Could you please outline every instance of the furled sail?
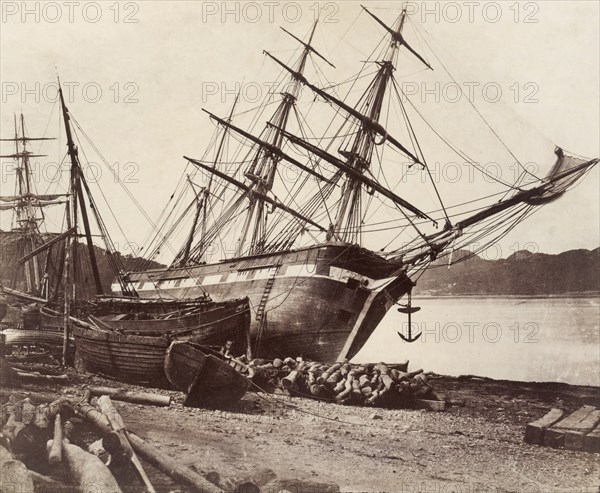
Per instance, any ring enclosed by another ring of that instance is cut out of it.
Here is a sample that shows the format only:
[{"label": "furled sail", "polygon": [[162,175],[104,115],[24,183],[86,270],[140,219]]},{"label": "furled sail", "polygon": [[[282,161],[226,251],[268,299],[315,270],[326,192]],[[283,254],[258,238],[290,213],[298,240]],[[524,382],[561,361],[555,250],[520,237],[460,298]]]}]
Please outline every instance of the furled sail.
[{"label": "furled sail", "polygon": [[[569,187],[579,180],[590,168],[581,165],[587,162],[586,160],[565,154],[561,148],[557,146],[555,153],[557,156],[557,160],[543,181],[549,184],[545,189],[543,193],[525,201],[531,205],[542,205],[553,201],[557,199],[567,191]],[[572,173],[564,173],[570,170],[573,170],[578,167],[581,169]]]},{"label": "furled sail", "polygon": [[25,206],[40,207],[44,207],[53,205],[64,204],[66,200],[59,200],[66,196],[63,194],[49,194],[41,195],[27,194],[29,195],[17,196],[0,196],[0,202],[5,202],[0,205],[0,210],[9,210]]},{"label": "furled sail", "polygon": [[68,195],[64,194],[43,194],[39,195],[33,194],[27,194],[25,195],[18,195],[4,196],[0,196],[0,201],[7,202],[12,202],[17,201],[24,198],[29,197],[35,200],[42,201],[53,201]]}]

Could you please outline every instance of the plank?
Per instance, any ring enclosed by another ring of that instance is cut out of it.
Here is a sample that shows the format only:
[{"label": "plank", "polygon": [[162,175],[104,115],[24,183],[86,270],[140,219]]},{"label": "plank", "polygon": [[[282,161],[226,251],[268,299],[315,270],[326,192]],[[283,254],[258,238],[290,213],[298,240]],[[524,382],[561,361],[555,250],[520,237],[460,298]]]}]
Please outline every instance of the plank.
[{"label": "plank", "polygon": [[558,422],[564,416],[564,411],[553,407],[547,414],[535,421],[528,424],[525,431],[525,442],[529,444],[544,445],[544,436],[546,429]]},{"label": "plank", "polygon": [[573,450],[582,450],[584,437],[596,427],[600,421],[600,410],[596,409],[590,413],[573,428],[565,432],[565,436],[564,445],[566,449]]},{"label": "plank", "polygon": [[565,432],[569,430],[577,430],[577,427],[581,421],[585,419],[591,412],[595,410],[594,406],[585,405],[580,408],[562,420],[547,429],[544,435],[544,445],[556,448],[564,447],[565,436]]},{"label": "plank", "polygon": [[586,435],[583,439],[583,450],[587,452],[596,453],[600,453],[600,425]]}]

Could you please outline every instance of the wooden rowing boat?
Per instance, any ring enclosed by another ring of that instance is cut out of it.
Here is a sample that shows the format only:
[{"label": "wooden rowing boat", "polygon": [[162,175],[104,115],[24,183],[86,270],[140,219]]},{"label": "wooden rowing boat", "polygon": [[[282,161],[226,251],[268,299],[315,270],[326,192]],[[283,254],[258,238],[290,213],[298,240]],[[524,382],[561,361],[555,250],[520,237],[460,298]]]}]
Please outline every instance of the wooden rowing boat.
[{"label": "wooden rowing boat", "polygon": [[168,348],[164,367],[166,377],[173,386],[187,394],[185,405],[195,407],[213,407],[233,404],[239,401],[245,394],[250,386],[250,380],[243,375],[241,371],[245,365],[234,358],[227,358],[222,354],[205,346],[189,342],[175,341]]},{"label": "wooden rowing boat", "polygon": [[248,329],[250,322],[250,311],[248,298],[227,301],[219,303],[209,302],[203,310],[180,317],[139,320],[127,320],[110,315],[97,317],[89,316],[90,325],[73,324],[73,332],[76,348],[76,364],[79,369],[110,376],[122,381],[150,384],[167,388],[169,385],[164,373],[164,363],[167,349],[172,341],[190,341],[204,344],[225,345],[227,341],[233,341],[236,350],[242,353],[246,350]]}]

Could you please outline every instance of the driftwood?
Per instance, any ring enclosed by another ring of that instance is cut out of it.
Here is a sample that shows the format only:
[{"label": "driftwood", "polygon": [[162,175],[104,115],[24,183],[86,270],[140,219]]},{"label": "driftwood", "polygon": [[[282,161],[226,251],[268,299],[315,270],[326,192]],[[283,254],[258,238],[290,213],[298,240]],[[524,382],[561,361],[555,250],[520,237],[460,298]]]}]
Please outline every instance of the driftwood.
[{"label": "driftwood", "polygon": [[0,398],[4,399],[13,397],[11,398],[15,399],[19,398],[21,399],[28,398],[34,403],[46,403],[51,402],[56,399],[56,394],[52,393],[45,392],[29,391],[9,389],[0,388]]},{"label": "driftwood", "polygon": [[[133,451],[141,458],[181,484],[190,487],[192,491],[206,493],[222,493],[222,490],[218,489],[203,477],[162,452],[130,431],[127,434],[127,439]],[[107,451],[121,453],[122,449],[122,441],[118,434],[114,432],[108,417],[83,399],[76,406],[76,411],[97,427],[103,435],[103,444]]]},{"label": "driftwood", "polygon": [[60,413],[57,413],[55,417],[54,430],[52,444],[49,450],[48,459],[51,464],[60,463],[62,460],[62,449],[63,431],[61,417]]},{"label": "driftwood", "polygon": [[6,492],[12,491],[22,493],[32,492],[57,493],[81,493],[80,487],[73,485],[68,485],[36,472],[28,469],[22,462],[15,460],[10,452],[0,445],[0,490]]},{"label": "driftwood", "polygon": [[47,382],[58,382],[62,383],[69,380],[67,375],[48,375],[42,374],[38,372],[34,372],[16,371],[19,380],[26,382],[30,381],[33,382],[38,382],[42,381]]},{"label": "driftwood", "polygon": [[225,493],[221,489],[211,483],[202,476],[190,469],[184,466],[178,461],[165,454],[130,431],[128,435],[129,440],[135,452],[143,459],[179,483],[188,487],[193,491],[199,493]]},{"label": "driftwood", "polygon": [[83,400],[75,405],[75,409],[78,415],[82,416],[85,419],[96,426],[100,432],[106,435],[110,434],[112,432],[112,428],[108,419],[103,413],[99,411],[92,405]]},{"label": "driftwood", "polygon": [[44,449],[45,431],[38,427],[34,422],[36,418],[37,408],[27,398],[17,402],[9,402],[6,406],[9,410],[10,414],[2,431],[3,435],[7,437],[10,441],[12,450],[18,457],[26,462],[38,460],[44,453]]},{"label": "driftwood", "polygon": [[0,470],[0,474],[2,491],[7,493],[11,491],[22,493],[34,493],[35,490],[33,480],[27,467],[21,462],[17,460],[8,460],[1,465]]},{"label": "driftwood", "polygon": [[[63,440],[62,447],[63,460],[74,483],[79,484],[83,493],[95,493],[99,491],[114,493],[120,493],[121,489],[111,472],[99,458],[87,452],[82,449]],[[52,445],[50,441],[48,447]]]},{"label": "driftwood", "polygon": [[146,405],[150,405],[166,407],[170,406],[171,402],[171,396],[142,392],[134,392],[121,389],[117,389],[109,387],[90,387],[89,389],[92,396],[101,396],[105,395],[110,397],[115,400],[132,403]]},{"label": "driftwood", "polygon": [[103,413],[107,417],[111,427],[118,437],[122,448],[132,464],[145,487],[148,493],[155,493],[155,490],[150,481],[142,465],[137,456],[131,447],[123,420],[108,396],[105,395],[98,398],[98,406]]}]

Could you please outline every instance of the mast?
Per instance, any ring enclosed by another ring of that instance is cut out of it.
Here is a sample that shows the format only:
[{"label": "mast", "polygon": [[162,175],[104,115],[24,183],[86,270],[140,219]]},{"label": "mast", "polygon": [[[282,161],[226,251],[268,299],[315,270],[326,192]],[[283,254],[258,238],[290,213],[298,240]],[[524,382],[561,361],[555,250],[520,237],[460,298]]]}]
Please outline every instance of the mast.
[{"label": "mast", "polygon": [[[389,28],[385,24],[363,7],[364,10],[380,24],[384,26],[392,38],[387,54],[383,60],[377,62],[379,68],[374,78],[361,99],[362,103],[360,108],[354,109],[363,117],[358,119],[358,130],[354,139],[338,152],[346,158],[346,166],[353,169],[354,173],[347,173],[345,181],[342,188],[341,197],[334,220],[328,233],[327,239],[360,243],[362,226],[362,206],[361,201],[363,189],[363,182],[355,176],[356,172],[362,175],[370,168],[374,150],[376,145],[381,145],[387,136],[383,137],[382,141],[377,142],[377,137],[382,134],[378,128],[383,106],[389,83],[395,70],[395,62],[401,44],[408,47],[403,37],[402,32],[407,14],[406,7],[402,11],[395,29]],[[416,162],[420,161],[405,149],[403,150]],[[430,68],[428,64],[418,54],[418,58]]]},{"label": "mast", "polygon": [[[359,99],[360,104],[354,107],[310,83],[302,74],[289,67],[272,55],[268,54],[273,60],[289,72],[295,80],[309,87],[313,92],[341,109],[349,115],[349,121],[357,127],[348,133],[355,136],[339,149],[338,153],[345,157],[345,162],[299,137],[293,136],[281,129],[288,139],[335,166],[344,172],[344,179],[336,212],[328,231],[327,240],[361,244],[362,218],[362,197],[363,187],[376,191],[393,200],[397,206],[408,210],[422,218],[432,219],[411,204],[401,199],[390,190],[365,176],[370,169],[375,146],[382,145],[387,142],[408,157],[415,163],[425,166],[421,159],[411,152],[388,132],[379,121],[387,92],[395,70],[395,65],[400,47],[404,46],[431,70],[430,65],[407,43],[402,34],[403,27],[407,16],[407,10],[403,9],[394,30],[389,27],[363,7],[366,12],[385,28],[391,36],[390,44],[383,59],[376,62],[379,67],[376,74],[365,91]],[[370,186],[374,182],[376,187]]]},{"label": "mast", "polygon": [[[71,298],[73,293],[71,291],[74,284],[71,278],[70,253],[71,242],[74,243],[76,249],[76,233],[73,236],[67,235],[65,240],[64,257],[64,302],[63,325],[63,335],[62,358],[62,362],[65,367],[67,364],[67,359],[71,324],[70,320]],[[67,204],[66,211],[66,217],[67,229],[70,231],[71,227],[70,204]]]},{"label": "mast", "polygon": [[[182,258],[182,262],[185,263],[188,261],[192,244],[194,238],[194,234],[197,226],[201,210],[205,210],[204,202],[206,198],[206,193],[205,195],[206,188],[202,188],[200,193],[195,193],[196,209],[191,229],[187,240],[184,248],[184,252]],[[188,175],[187,179],[193,190],[193,185]]]},{"label": "mast", "polygon": [[[15,114],[14,119],[14,138],[0,139],[0,141],[15,142],[15,150],[13,154],[0,156],[0,158],[12,158],[16,160],[16,195],[0,197],[1,202],[9,202],[2,205],[1,209],[14,209],[18,230],[22,241],[20,253],[28,254],[37,248],[43,243],[39,227],[39,223],[43,220],[43,214],[39,216],[36,210],[46,205],[51,205],[53,196],[35,195],[32,180],[32,173],[30,163],[30,157],[44,157],[44,155],[34,154],[27,149],[27,143],[31,141],[54,140],[50,138],[31,138],[26,136],[24,117],[21,113],[18,122]],[[31,294],[38,295],[42,292],[39,259],[31,258],[25,263],[24,268],[26,291]]]},{"label": "mast", "polygon": [[[263,139],[266,144],[260,146],[251,164],[245,173],[245,177],[252,182],[252,192],[248,196],[250,203],[238,242],[235,256],[241,256],[245,251],[250,242],[250,254],[260,254],[264,248],[267,223],[267,213],[265,196],[272,190],[278,165],[282,157],[277,151],[281,151],[283,133],[288,123],[290,114],[298,97],[302,85],[296,78],[292,78],[286,92],[282,93],[282,101],[268,122],[272,125],[265,129],[266,138]],[[304,48],[296,65],[295,71],[300,74],[304,72],[309,54],[316,51],[311,45],[314,36],[318,21],[315,21],[307,42],[301,42]],[[289,34],[297,40],[297,38],[284,29],[285,32]]]},{"label": "mast", "polygon": [[[91,231],[81,183],[82,179],[82,175],[77,148],[74,143],[70,123],[70,117],[69,112],[65,104],[62,88],[59,80],[59,94],[67,140],[68,152],[71,162],[71,184],[73,196],[72,205],[73,210],[72,219],[73,227],[77,228],[77,216],[78,202],[81,209],[81,216],[84,228],[89,256],[96,290],[96,294],[101,295],[103,292]],[[77,243],[76,238],[73,242],[73,266],[77,266]]]},{"label": "mast", "polygon": [[[230,119],[220,118],[204,109],[215,122],[254,143],[247,166],[243,171],[245,179],[241,181],[219,171],[216,167],[216,162],[209,164],[184,156],[190,163],[235,186],[242,192],[209,229],[205,220],[207,200],[203,202],[204,214],[202,224],[202,237],[190,250],[187,262],[197,262],[205,254],[208,238],[214,237],[229,221],[226,217],[231,217],[235,210],[245,204],[245,209],[238,214],[242,222],[236,243],[235,256],[253,255],[263,253],[267,247],[268,217],[274,210],[278,209],[293,217],[299,227],[304,228],[305,224],[309,224],[324,232],[328,230],[310,218],[310,214],[300,213],[296,207],[278,199],[273,192],[279,163],[283,160],[318,179],[320,183],[325,183],[333,187],[337,186],[336,180],[327,178],[314,169],[314,165],[306,165],[282,151],[284,133],[292,114],[296,112],[296,102],[302,88],[302,80],[308,57],[312,53],[329,63],[311,44],[316,30],[317,22],[314,22],[306,43],[286,30],[282,29],[302,45],[303,49],[295,64],[292,76],[281,94],[282,98],[273,114],[260,134],[256,136],[232,124]],[[177,266],[181,265],[185,251],[183,247],[172,265]],[[273,58],[271,54],[265,51],[266,55]]]},{"label": "mast", "polygon": [[[174,263],[184,265],[188,262],[200,214],[202,211],[201,228],[200,237],[198,241],[201,245],[205,240],[206,236],[207,218],[209,199],[213,182],[214,174],[210,173],[208,185],[202,188],[200,194],[196,194],[196,210],[192,226],[184,250],[181,260],[176,259],[182,254],[178,254]],[[215,158],[211,167],[215,169],[224,150],[229,127],[225,127],[215,154]],[[238,91],[228,117],[224,122],[230,124],[233,118],[234,112],[238,102],[240,93]],[[188,175],[188,181],[193,190],[193,185]]]}]

